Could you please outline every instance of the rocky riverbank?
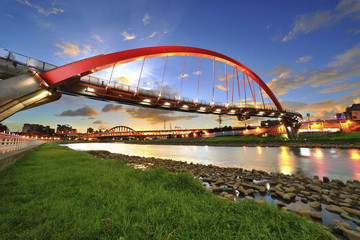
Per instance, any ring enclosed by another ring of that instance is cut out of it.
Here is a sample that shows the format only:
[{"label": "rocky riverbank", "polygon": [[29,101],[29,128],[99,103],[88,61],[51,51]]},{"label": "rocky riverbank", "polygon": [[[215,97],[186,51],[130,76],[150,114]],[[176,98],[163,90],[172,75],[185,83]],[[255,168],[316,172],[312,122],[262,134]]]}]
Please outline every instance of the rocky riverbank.
[{"label": "rocky riverbank", "polygon": [[[351,221],[357,225],[354,232],[350,224],[340,220],[333,220],[330,225],[334,233],[343,236],[348,239],[360,239],[360,182],[356,180],[352,181],[343,182],[337,179],[330,180],[327,176],[321,180],[316,176],[310,178],[303,175],[287,175],[276,173],[270,173],[259,170],[245,170],[241,168],[224,168],[216,166],[196,164],[177,161],[154,158],[149,158],[116,154],[105,151],[88,151],[93,155],[99,158],[105,159],[122,158],[126,160],[129,166],[136,168],[143,169],[158,167],[162,167],[171,172],[187,172],[196,178],[204,182],[209,186],[208,190],[222,198],[233,201],[238,197],[244,198],[247,200],[254,200],[254,194],[271,194],[272,198],[277,199],[277,205],[285,211],[292,211],[286,206],[297,201],[304,203],[304,207],[294,210],[295,213],[312,220],[322,222],[322,217],[319,213],[323,205],[326,205],[326,210],[330,212],[338,214],[342,219]],[[264,199],[256,201],[263,204]]]},{"label": "rocky riverbank", "polygon": [[328,141],[330,142],[324,141],[322,142],[304,141],[258,141],[254,142],[250,141],[249,142],[245,141],[238,142],[232,141],[234,142],[221,142],[197,141],[191,140],[193,141],[186,141],[176,142],[160,140],[154,140],[150,141],[132,141],[128,143],[135,144],[147,144],[170,145],[195,145],[206,146],[204,145],[213,146],[227,146],[232,147],[247,146],[252,147],[256,146],[269,147],[278,147],[282,146],[293,147],[297,147],[316,148],[314,147],[323,148],[344,148],[342,149],[356,148],[360,149],[360,142],[335,141]]}]

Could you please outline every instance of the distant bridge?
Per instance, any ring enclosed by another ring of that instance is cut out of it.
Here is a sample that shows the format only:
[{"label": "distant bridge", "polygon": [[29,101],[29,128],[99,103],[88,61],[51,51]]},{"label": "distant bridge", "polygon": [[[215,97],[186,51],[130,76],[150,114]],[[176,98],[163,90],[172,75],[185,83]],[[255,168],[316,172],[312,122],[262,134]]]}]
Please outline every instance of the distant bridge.
[{"label": "distant bridge", "polygon": [[[120,103],[170,110],[211,114],[237,116],[239,120],[246,120],[252,116],[272,118],[281,118],[286,126],[289,137],[296,137],[298,123],[302,117],[300,113],[284,109],[273,93],[261,78],[243,64],[229,57],[219,53],[199,48],[174,46],[165,46],[161,47],[152,47],[135,49],[92,57],[59,67],[0,48],[0,78],[4,79],[0,84],[0,121],[19,111],[57,100],[61,97],[61,93],[84,96],[99,100],[114,101]],[[161,83],[158,90],[150,90],[139,87],[144,66],[146,59],[163,57],[165,61]],[[168,58],[174,56],[184,56],[184,61],[182,67],[181,82],[179,92],[174,95],[165,93],[163,85]],[[111,77],[116,65],[132,62],[142,59],[142,65],[136,86],[131,86],[112,81]],[[195,57],[199,58],[198,82],[194,88],[197,94],[193,98],[183,97],[183,81],[186,62],[186,57]],[[212,63],[212,79],[207,80],[208,84],[212,84],[212,92],[207,94],[211,96],[211,100],[199,100],[201,65],[203,59],[209,59]],[[224,64],[225,69],[226,95],[226,102],[215,102],[215,62]],[[112,69],[110,79],[107,80],[88,75],[108,68]],[[234,102],[236,84],[240,101]],[[232,70],[232,74],[228,74],[227,68]],[[232,91],[228,92],[232,83]]]}]

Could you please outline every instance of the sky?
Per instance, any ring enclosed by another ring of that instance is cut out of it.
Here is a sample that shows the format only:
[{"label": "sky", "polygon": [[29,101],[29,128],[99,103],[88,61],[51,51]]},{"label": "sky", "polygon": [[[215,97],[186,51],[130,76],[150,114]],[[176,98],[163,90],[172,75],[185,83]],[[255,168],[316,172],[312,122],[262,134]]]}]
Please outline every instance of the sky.
[{"label": "sky", "polygon": [[[57,0],[53,1],[27,0],[0,0],[0,20],[2,27],[0,38],[0,47],[49,63],[59,66],[100,54],[104,54],[138,48],[156,46],[189,46],[207,49],[223,54],[241,62],[257,74],[270,88],[285,108],[297,111],[303,114],[310,113],[313,120],[332,118],[347,107],[360,102],[360,0],[315,0],[293,1],[284,0],[222,1],[209,0],[189,1],[163,0],[102,1],[84,0],[75,1]],[[81,97],[63,95],[58,101],[17,113],[1,122],[14,131],[21,130],[24,123],[36,123],[56,128],[56,124],[68,124],[84,133],[88,127],[105,130],[118,125],[128,126],[137,130],[160,129],[172,127],[191,128],[209,128],[218,127],[217,116],[194,113],[175,112],[143,108],[115,103],[92,100]],[[182,89],[181,95],[196,98],[196,86],[199,75],[201,79],[199,99],[209,100],[211,93],[212,76],[211,60],[202,60],[199,71],[199,58],[188,57],[184,68],[184,57],[169,57],[164,83],[164,90],[177,96]],[[140,88],[157,89],[163,75],[165,58],[147,59],[141,78]],[[136,85],[139,77],[142,61],[115,66],[111,80],[130,85]],[[216,101],[226,102],[226,89],[230,92],[229,98],[234,102],[239,101],[238,96],[233,100],[231,82],[232,68],[228,67],[226,71],[229,79],[229,87],[226,88],[224,66],[216,62]],[[248,122],[238,122],[235,117],[223,117],[223,125],[241,126],[246,123],[258,124],[261,119],[252,119]],[[110,79],[111,69],[96,73],[99,77]],[[184,81],[184,88],[178,88],[182,77]]]}]

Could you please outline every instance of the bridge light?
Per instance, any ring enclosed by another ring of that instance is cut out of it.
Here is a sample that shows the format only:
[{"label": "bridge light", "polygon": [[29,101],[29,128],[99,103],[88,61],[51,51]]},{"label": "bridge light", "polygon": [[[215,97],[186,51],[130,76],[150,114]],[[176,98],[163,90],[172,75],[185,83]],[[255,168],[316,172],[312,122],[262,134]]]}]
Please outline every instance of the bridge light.
[{"label": "bridge light", "polygon": [[257,114],[259,115],[264,115],[264,112],[262,111]]},{"label": "bridge light", "polygon": [[165,102],[164,105],[166,106],[170,106],[170,103],[169,102]]},{"label": "bridge light", "polygon": [[221,112],[221,109],[216,109],[216,112]]},{"label": "bridge light", "polygon": [[93,92],[94,90],[95,89],[89,87],[88,86],[87,91],[89,91]]},{"label": "bridge light", "polygon": [[189,107],[187,105],[183,105],[183,108],[187,109]]},{"label": "bridge light", "polygon": [[203,111],[207,108],[204,107],[200,107],[200,110]]},{"label": "bridge light", "polygon": [[209,104],[214,105],[214,101]]},{"label": "bridge light", "polygon": [[149,103],[152,101],[149,99],[145,99],[142,101]]},{"label": "bridge light", "polygon": [[231,110],[230,113],[235,113],[235,110]]},{"label": "bridge light", "polygon": [[229,107],[229,103],[226,103],[225,106],[228,107]]}]

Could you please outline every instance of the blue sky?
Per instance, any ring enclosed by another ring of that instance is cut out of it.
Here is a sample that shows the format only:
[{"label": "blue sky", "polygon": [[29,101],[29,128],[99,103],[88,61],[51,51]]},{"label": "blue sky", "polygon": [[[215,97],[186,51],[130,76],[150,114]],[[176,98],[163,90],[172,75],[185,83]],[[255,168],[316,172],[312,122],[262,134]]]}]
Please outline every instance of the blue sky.
[{"label": "blue sky", "polygon": [[[310,111],[313,119],[333,117],[335,113],[344,111],[347,106],[360,101],[360,1],[354,0],[259,1],[147,1],[143,0],[123,1],[78,1],[0,0],[0,20],[3,24],[0,39],[0,47],[59,66],[95,55],[143,47],[169,45],[200,47],[221,53],[240,61],[260,76],[272,90],[285,108],[296,110],[304,114]],[[119,125],[124,125],[137,129],[163,129],[165,120],[167,126],[187,128],[209,128],[218,126],[215,116],[151,110],[110,103],[63,95],[59,101],[21,112],[3,121],[12,131],[21,130],[23,123],[38,123],[54,127],[58,124],[69,124],[81,131],[85,131],[89,127],[104,129]],[[117,66],[114,79],[133,85],[139,74],[140,61],[124,66]],[[157,84],[151,77],[162,78],[164,59],[155,59],[146,63],[142,84]],[[177,78],[182,72],[182,67],[173,70],[169,67],[166,83],[170,92],[179,92]],[[185,73],[189,75],[184,84],[196,81],[196,72],[199,66],[196,59],[188,59]],[[245,123],[237,122],[236,118],[226,118],[223,124],[237,126]],[[205,66],[202,70],[202,91],[206,90],[206,73]],[[218,85],[226,86],[220,78],[224,76],[224,70],[217,70]],[[225,101],[226,93],[218,87],[218,101]],[[185,86],[182,95],[191,94],[191,85]],[[172,64],[182,66],[183,58],[178,57]],[[100,72],[98,76],[108,77],[111,70]],[[233,71],[228,69],[228,75]]]}]

